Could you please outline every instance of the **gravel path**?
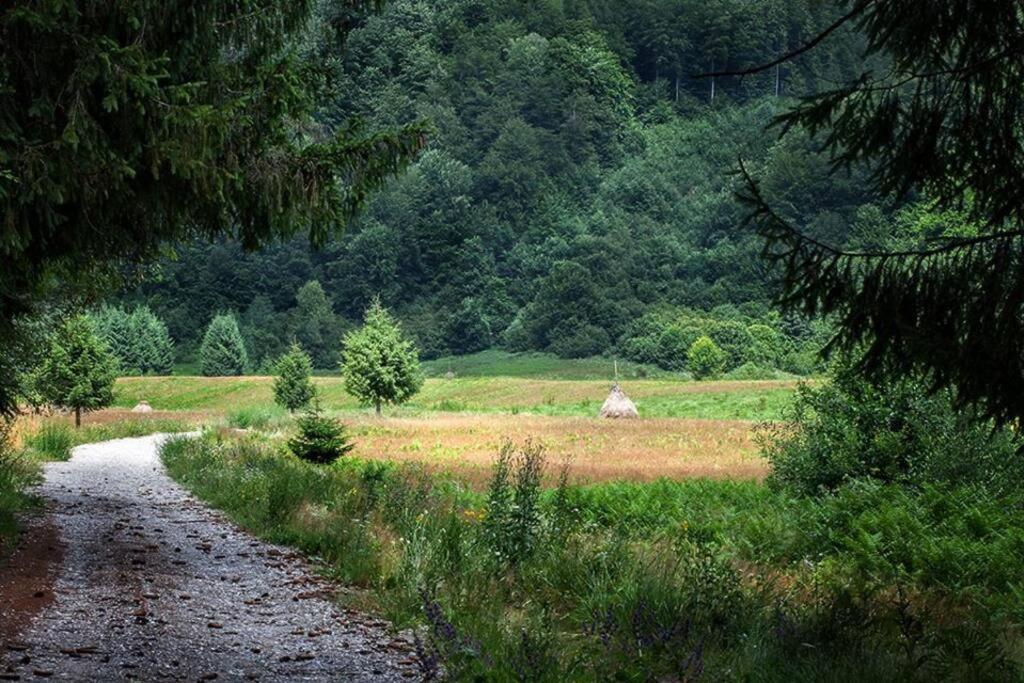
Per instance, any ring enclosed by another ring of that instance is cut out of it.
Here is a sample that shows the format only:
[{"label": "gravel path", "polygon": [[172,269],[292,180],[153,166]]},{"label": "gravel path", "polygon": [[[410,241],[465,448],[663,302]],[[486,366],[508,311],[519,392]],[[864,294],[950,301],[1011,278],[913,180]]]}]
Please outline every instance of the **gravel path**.
[{"label": "gravel path", "polygon": [[0,680],[262,680],[266,681],[407,680],[419,677],[409,639],[388,633],[387,623],[334,606],[329,598],[334,587],[315,576],[297,553],[256,540],[193,498],[166,475],[157,455],[161,435],[93,444],[76,448],[69,462],[48,464],[40,492],[64,548],[52,585],[53,598],[13,642],[6,642],[0,656]]}]

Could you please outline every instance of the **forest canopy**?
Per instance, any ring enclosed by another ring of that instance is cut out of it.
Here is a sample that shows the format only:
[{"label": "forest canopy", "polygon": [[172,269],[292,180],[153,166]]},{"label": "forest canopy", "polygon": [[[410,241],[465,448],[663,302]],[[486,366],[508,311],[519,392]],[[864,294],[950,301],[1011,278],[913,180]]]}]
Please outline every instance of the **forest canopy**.
[{"label": "forest canopy", "polygon": [[[889,220],[896,208],[878,198],[859,170],[828,177],[828,160],[799,132],[778,139],[763,129],[796,98],[860,72],[862,39],[844,30],[814,54],[747,79],[692,79],[693,73],[769,59],[803,42],[833,20],[838,10],[827,3],[766,1],[537,2],[397,0],[358,20],[331,66],[333,87],[319,113],[329,123],[358,119],[369,133],[429,120],[428,148],[408,171],[376,195],[344,236],[314,250],[301,238],[251,254],[233,240],[188,244],[159,266],[156,276],[125,297],[148,303],[166,323],[185,357],[193,352],[209,320],[219,311],[235,310],[255,361],[277,357],[305,323],[297,293],[312,280],[322,288],[336,318],[316,324],[341,335],[376,296],[400,318],[426,358],[499,346],[576,356],[626,352],[641,346],[631,338],[656,335],[698,316],[771,327],[798,349],[822,335],[805,319],[784,320],[769,312],[775,288],[759,258],[760,241],[740,228],[746,210],[734,201],[736,160],[741,157],[755,165],[767,194],[813,230],[841,244],[888,240]],[[313,353],[318,366],[334,365],[329,354]],[[639,321],[660,320],[658,330],[638,329]]]}]

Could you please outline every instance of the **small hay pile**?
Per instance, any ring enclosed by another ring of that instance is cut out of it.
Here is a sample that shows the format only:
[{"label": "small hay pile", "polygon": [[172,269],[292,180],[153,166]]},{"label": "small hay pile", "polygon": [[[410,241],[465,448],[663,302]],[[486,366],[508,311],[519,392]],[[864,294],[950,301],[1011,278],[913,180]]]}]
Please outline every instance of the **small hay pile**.
[{"label": "small hay pile", "polygon": [[638,418],[639,415],[635,405],[622,390],[616,382],[612,388],[600,411],[600,417],[604,418],[621,419],[627,419]]}]

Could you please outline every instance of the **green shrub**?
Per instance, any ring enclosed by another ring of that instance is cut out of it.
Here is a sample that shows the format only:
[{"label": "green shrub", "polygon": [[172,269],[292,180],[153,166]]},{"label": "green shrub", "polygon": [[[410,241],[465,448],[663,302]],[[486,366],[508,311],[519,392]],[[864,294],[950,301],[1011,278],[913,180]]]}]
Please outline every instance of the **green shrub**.
[{"label": "green shrub", "polygon": [[695,379],[713,378],[719,375],[726,368],[727,356],[715,343],[712,339],[706,336],[701,336],[691,346],[687,355],[687,367]]},{"label": "green shrub", "polygon": [[753,362],[747,362],[742,365],[730,371],[726,375],[727,378],[733,380],[765,380],[776,379],[778,373],[770,368],[761,366]]},{"label": "green shrub", "polygon": [[1016,455],[1023,442],[1012,432],[978,420],[973,414],[956,410],[948,393],[930,394],[924,381],[904,376],[876,384],[865,381],[850,367],[838,366],[830,382],[820,387],[801,386],[785,426],[767,430],[760,435],[763,452],[772,464],[771,483],[805,495],[834,490],[851,479],[867,477],[882,481],[908,484],[937,483],[982,485],[998,494],[1017,490],[1024,471],[1024,462]]},{"label": "green shrub", "polygon": [[47,421],[42,423],[39,429],[26,438],[26,445],[37,451],[42,458],[48,460],[67,460],[70,456],[71,449],[74,445],[75,438],[70,426],[63,422],[55,421]]},{"label": "green shrub", "polygon": [[347,454],[354,447],[347,438],[345,427],[337,420],[324,415],[317,401],[297,420],[297,433],[287,442],[291,452],[303,460],[318,464],[328,464]]},{"label": "green shrub", "polygon": [[763,324],[752,324],[747,327],[747,331],[751,338],[751,345],[746,351],[744,355],[748,363],[774,368],[780,365],[784,350],[785,344],[781,335],[773,328]]},{"label": "green shrub", "polygon": [[783,355],[780,365],[780,369],[793,374],[807,376],[823,370],[823,362],[818,349],[814,348],[803,348],[803,349],[791,351]]},{"label": "green shrub", "polygon": [[745,326],[740,322],[729,320],[715,320],[706,326],[706,334],[725,353],[725,371],[739,366],[746,360],[754,345],[754,338]]},{"label": "green shrub", "polygon": [[39,466],[29,462],[13,448],[11,436],[14,421],[0,417],[0,566],[4,559],[5,552],[16,537],[17,527],[16,515],[30,503],[25,493],[25,487],[39,480]]}]

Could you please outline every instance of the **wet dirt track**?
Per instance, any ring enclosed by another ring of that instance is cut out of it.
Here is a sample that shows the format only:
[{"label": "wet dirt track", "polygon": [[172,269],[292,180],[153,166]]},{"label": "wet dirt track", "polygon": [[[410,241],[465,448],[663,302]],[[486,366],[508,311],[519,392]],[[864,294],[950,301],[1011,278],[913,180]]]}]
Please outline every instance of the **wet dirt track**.
[{"label": "wet dirt track", "polygon": [[34,614],[0,614],[0,621],[23,621],[13,633],[5,632],[0,658],[0,680],[141,680],[386,681],[419,679],[410,638],[388,632],[387,623],[336,607],[329,598],[335,587],[314,575],[299,554],[254,539],[191,497],[165,474],[158,457],[159,436],[105,442],[76,448],[70,462],[47,464],[46,479],[38,492],[46,504],[46,517],[29,526],[21,556],[33,554],[33,532],[44,525],[55,530],[62,550],[37,577],[20,576],[0,588],[0,609],[38,597],[40,604]]}]

